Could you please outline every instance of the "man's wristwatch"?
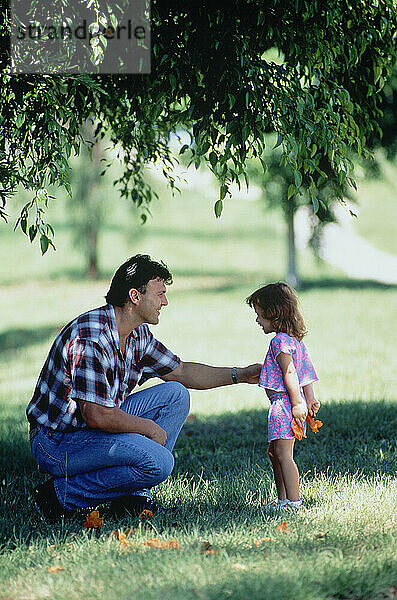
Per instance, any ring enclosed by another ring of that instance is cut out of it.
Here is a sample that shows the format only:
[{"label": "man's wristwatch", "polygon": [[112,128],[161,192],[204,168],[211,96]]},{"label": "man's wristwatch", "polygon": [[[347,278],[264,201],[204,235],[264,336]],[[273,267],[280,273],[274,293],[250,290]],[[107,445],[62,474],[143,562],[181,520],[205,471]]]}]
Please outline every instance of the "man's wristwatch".
[{"label": "man's wristwatch", "polygon": [[232,380],[234,385],[238,383],[237,378],[237,367],[232,367],[231,374]]}]

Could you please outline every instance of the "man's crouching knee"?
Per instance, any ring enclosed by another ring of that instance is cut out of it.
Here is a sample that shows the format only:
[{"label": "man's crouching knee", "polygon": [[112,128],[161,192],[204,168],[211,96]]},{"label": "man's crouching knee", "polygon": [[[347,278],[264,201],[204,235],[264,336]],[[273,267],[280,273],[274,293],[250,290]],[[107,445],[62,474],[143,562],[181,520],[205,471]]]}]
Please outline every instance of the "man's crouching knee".
[{"label": "man's crouching knee", "polygon": [[157,485],[165,480],[171,474],[174,467],[175,460],[172,454],[168,449],[164,447],[159,445],[155,456],[152,457],[154,461],[148,474],[150,481],[150,485],[153,486]]},{"label": "man's crouching knee", "polygon": [[185,419],[189,413],[190,407],[190,394],[187,388],[182,384],[178,382],[174,381],[170,381],[163,384],[167,387],[167,391],[172,394],[174,403],[178,403],[181,416],[185,416]]}]

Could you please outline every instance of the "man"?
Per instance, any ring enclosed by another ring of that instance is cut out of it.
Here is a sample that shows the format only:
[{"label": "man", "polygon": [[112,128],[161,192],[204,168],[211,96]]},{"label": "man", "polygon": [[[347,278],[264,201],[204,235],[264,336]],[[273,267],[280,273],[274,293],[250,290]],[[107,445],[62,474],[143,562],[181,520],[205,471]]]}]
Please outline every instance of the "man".
[{"label": "man", "polygon": [[[148,255],[136,255],[121,265],[114,275],[106,300],[108,304],[81,315],[65,326],[55,339],[39,377],[33,397],[27,408],[32,452],[41,470],[52,476],[34,490],[35,501],[48,519],[71,514],[77,509],[112,501],[113,510],[117,513],[127,510],[135,515],[146,508],[155,511],[165,509],[151,500],[150,489],[169,477],[174,465],[173,447],[189,411],[189,394],[186,388],[207,389],[241,382],[257,384],[260,368],[258,364],[242,368],[215,367],[183,361],[152,336],[147,324],[158,325],[161,308],[167,306],[166,285],[172,283],[172,276],[165,264],[153,261]],[[152,377],[160,377],[165,383],[131,394],[132,389]]]}]

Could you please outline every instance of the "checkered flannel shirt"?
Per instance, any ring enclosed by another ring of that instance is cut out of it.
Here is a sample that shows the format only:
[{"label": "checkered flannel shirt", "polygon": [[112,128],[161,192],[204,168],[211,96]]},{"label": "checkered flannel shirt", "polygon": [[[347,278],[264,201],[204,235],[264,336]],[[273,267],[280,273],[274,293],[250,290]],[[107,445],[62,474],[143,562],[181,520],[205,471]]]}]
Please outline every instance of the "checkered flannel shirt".
[{"label": "checkered flannel shirt", "polygon": [[108,407],[121,407],[126,396],[130,394],[136,385],[140,385],[151,377],[162,377],[176,368],[181,363],[180,359],[154,338],[147,325],[143,324],[133,330],[127,339],[125,355],[121,354],[115,314],[113,306],[109,304],[81,315],[65,326],[55,339],[38,379],[33,396],[27,408],[27,418],[31,425],[38,424],[59,431],[71,431],[87,427],[76,400],[84,400]]}]

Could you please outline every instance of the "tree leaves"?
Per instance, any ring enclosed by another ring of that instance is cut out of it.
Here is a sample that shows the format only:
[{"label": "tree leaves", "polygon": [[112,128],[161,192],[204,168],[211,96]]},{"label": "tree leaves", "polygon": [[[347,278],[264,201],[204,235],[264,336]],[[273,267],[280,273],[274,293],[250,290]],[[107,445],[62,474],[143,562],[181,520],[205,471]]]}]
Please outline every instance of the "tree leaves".
[{"label": "tree leaves", "polygon": [[209,155],[209,161],[213,169],[215,169],[215,167],[218,161],[218,158],[215,152],[212,151]]},{"label": "tree leaves", "polygon": [[215,216],[219,219],[221,215],[223,210],[223,201],[220,199],[215,203],[214,208]]},{"label": "tree leaves", "polygon": [[[97,136],[109,133],[112,145],[122,164],[122,174],[116,184],[121,196],[129,198],[140,207],[145,219],[153,194],[145,182],[143,166],[148,163],[162,163],[170,189],[175,189],[174,162],[169,143],[172,132],[187,132],[191,143],[181,145],[180,156],[190,149],[195,168],[205,160],[219,179],[220,197],[214,208],[216,216],[220,215],[230,183],[240,183],[250,157],[262,157],[265,136],[271,131],[278,132],[273,151],[282,150],[281,163],[292,170],[295,192],[289,187],[289,199],[293,198],[303,186],[310,186],[310,201],[315,205],[320,187],[327,184],[336,196],[341,196],[344,182],[354,185],[349,158],[354,153],[369,156],[366,145],[376,131],[379,114],[379,92],[390,73],[396,54],[395,40],[397,19],[392,0],[364,5],[356,0],[348,5],[337,0],[326,14],[327,36],[323,36],[324,16],[320,3],[304,0],[283,5],[282,20],[277,8],[255,0],[248,4],[235,4],[225,12],[217,0],[205,7],[188,0],[183,12],[157,0],[152,1],[153,72],[148,76],[105,75],[100,78],[83,74],[66,76],[13,77],[6,71],[0,74],[2,93],[0,100],[0,198],[7,200],[20,183],[34,192],[53,183],[70,189],[68,160],[83,144],[79,131],[81,123],[90,116],[99,121]],[[34,202],[17,224],[35,240],[52,236],[38,228],[34,237],[30,225],[44,223],[44,212],[36,216]],[[279,61],[267,55],[269,45],[283,50]],[[318,172],[325,157],[330,165],[326,179]],[[106,55],[110,50],[110,44],[94,46]]]},{"label": "tree leaves", "polygon": [[296,192],[296,189],[294,185],[292,184],[290,184],[288,188],[288,190],[287,199],[290,200],[292,196],[294,196]]},{"label": "tree leaves", "polygon": [[276,144],[273,146],[273,150],[274,149],[278,148],[282,143],[283,141],[283,136],[279,133],[278,135]]}]

